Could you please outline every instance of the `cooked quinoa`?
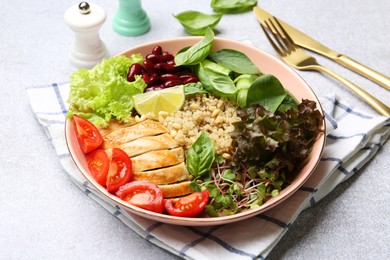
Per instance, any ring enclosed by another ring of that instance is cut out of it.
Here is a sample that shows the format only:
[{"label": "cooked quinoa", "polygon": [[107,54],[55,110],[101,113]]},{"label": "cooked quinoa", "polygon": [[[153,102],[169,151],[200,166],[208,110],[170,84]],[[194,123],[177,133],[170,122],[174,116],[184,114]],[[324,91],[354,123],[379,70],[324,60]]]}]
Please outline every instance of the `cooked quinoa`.
[{"label": "cooked quinoa", "polygon": [[214,144],[216,153],[228,158],[232,144],[232,139],[229,133],[235,130],[232,123],[240,121],[240,117],[237,117],[236,106],[231,102],[223,99],[219,99],[209,94],[198,94],[190,99],[186,100],[181,110],[167,116],[161,115],[159,117],[159,121],[170,130],[171,136],[182,146],[187,150],[202,132],[203,131],[208,133]]}]

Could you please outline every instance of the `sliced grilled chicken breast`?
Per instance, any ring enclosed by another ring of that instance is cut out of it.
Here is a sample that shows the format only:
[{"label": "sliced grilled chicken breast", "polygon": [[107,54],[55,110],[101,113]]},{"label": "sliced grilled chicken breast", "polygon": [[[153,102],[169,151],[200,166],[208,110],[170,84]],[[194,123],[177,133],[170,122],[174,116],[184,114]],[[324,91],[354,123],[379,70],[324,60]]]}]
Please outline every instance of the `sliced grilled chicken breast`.
[{"label": "sliced grilled chicken breast", "polygon": [[178,145],[177,141],[169,134],[169,130],[158,122],[148,119],[138,123],[121,124],[116,122],[110,124],[109,128],[99,129],[104,139],[103,147],[110,158],[112,153],[112,148],[117,147],[126,152],[132,160],[133,174],[132,180],[145,180],[158,185],[161,189],[165,198],[176,197],[186,195],[193,192],[190,188],[190,176],[186,168],[184,160],[184,151],[182,147]]},{"label": "sliced grilled chicken breast", "polygon": [[168,129],[158,122],[151,120],[147,119],[137,124],[132,125],[128,127],[118,127],[113,131],[103,136],[104,141],[103,148],[106,149],[112,148],[117,146],[137,139],[143,137],[148,136],[152,136],[164,133],[168,133],[169,131]]},{"label": "sliced grilled chicken breast", "polygon": [[146,153],[152,151],[158,150],[171,149],[179,147],[178,143],[168,134],[164,133],[165,134],[161,134],[153,136],[146,136],[126,143],[116,146],[126,152],[130,157],[132,157]]},{"label": "sliced grilled chicken breast", "polygon": [[145,180],[153,183],[159,185],[164,184],[168,184],[189,180],[190,176],[183,161],[182,163],[164,168],[162,168],[154,170],[137,172],[138,171],[134,171],[133,174],[132,180]]},{"label": "sliced grilled chicken breast", "polygon": [[138,156],[132,157],[131,159],[133,163],[133,172],[145,171],[149,170],[162,168],[178,164],[184,161],[184,152],[182,147],[172,149],[168,150],[160,150],[148,152]]},{"label": "sliced grilled chicken breast", "polygon": [[115,131],[118,131],[118,129],[128,127],[136,124],[138,123],[134,120],[128,123],[125,123],[119,122],[116,120],[111,120],[108,127],[98,127],[100,134],[104,137],[111,133]]},{"label": "sliced grilled chicken breast", "polygon": [[180,182],[172,184],[162,185],[158,185],[161,190],[163,194],[164,198],[178,197],[182,196],[187,195],[193,192],[190,187],[190,181],[182,181],[184,182]]}]

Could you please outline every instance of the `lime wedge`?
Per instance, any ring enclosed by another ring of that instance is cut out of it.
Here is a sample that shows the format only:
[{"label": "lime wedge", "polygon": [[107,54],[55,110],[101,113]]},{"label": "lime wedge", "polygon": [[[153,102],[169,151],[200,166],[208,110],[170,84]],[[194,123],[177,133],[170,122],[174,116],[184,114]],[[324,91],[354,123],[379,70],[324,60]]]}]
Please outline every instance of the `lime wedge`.
[{"label": "lime wedge", "polygon": [[154,114],[154,117],[157,118],[160,111],[164,111],[170,113],[168,114],[178,111],[182,107],[185,100],[184,87],[182,85],[155,91],[146,92],[141,94],[134,95],[133,98],[134,106],[136,110],[141,116],[144,115]]}]

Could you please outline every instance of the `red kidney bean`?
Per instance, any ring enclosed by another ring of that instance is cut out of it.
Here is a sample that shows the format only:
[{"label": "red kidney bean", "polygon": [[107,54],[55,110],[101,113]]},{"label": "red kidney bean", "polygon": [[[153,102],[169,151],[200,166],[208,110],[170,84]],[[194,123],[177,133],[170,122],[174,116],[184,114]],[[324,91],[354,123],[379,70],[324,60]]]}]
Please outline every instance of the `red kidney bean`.
[{"label": "red kidney bean", "polygon": [[135,75],[140,75],[142,71],[143,67],[139,64],[137,63],[133,63],[135,64],[132,64],[129,68],[127,76],[127,80],[130,82],[134,81],[135,79]]},{"label": "red kidney bean", "polygon": [[159,55],[163,54],[162,53],[162,47],[157,45],[158,46],[155,46],[152,50],[152,54]]},{"label": "red kidney bean", "polygon": [[175,66],[175,64],[174,60],[170,60],[166,61],[167,64]]},{"label": "red kidney bean", "polygon": [[154,71],[154,63],[150,60],[145,59],[142,64],[143,67],[145,71],[147,71],[149,73],[153,73]]},{"label": "red kidney bean", "polygon": [[196,75],[191,73],[181,73],[183,74],[179,73],[179,78],[182,80],[184,80],[188,78],[196,77]]},{"label": "red kidney bean", "polygon": [[146,55],[145,59],[150,61],[155,64],[159,62],[160,61],[159,59],[159,55],[158,55],[151,53],[147,55]]},{"label": "red kidney bean", "polygon": [[143,80],[145,81],[147,85],[150,85],[150,78],[148,74],[147,73],[143,73],[142,76]]},{"label": "red kidney bean", "polygon": [[164,84],[164,88],[165,86],[166,88],[175,86],[183,84],[182,81],[178,80],[168,80],[170,81],[166,81]]},{"label": "red kidney bean", "polygon": [[153,74],[149,75],[149,82],[151,82],[147,85],[154,85],[158,84],[161,77],[156,73],[151,73]]},{"label": "red kidney bean", "polygon": [[175,69],[174,65],[163,62],[159,62],[161,63],[156,63],[154,67],[154,69],[160,72],[173,72]]},{"label": "red kidney bean", "polygon": [[166,82],[172,80],[178,80],[180,79],[178,75],[169,73],[164,74],[160,75],[160,78],[162,82]]},{"label": "red kidney bean", "polygon": [[194,83],[198,82],[199,81],[197,77],[190,77],[186,78],[182,80],[183,84]]},{"label": "red kidney bean", "polygon": [[169,87],[172,87],[178,85],[196,82],[200,80],[192,73],[191,68],[187,67],[180,66],[176,67],[174,60],[174,55],[162,49],[161,46],[154,46],[151,52],[145,56],[145,60],[143,61],[139,75],[141,75],[147,85],[145,92],[150,91],[154,91]]},{"label": "red kidney bean", "polygon": [[168,52],[163,52],[161,56],[160,54],[160,58],[159,56],[161,62],[165,62],[169,61],[174,60],[174,56]]}]

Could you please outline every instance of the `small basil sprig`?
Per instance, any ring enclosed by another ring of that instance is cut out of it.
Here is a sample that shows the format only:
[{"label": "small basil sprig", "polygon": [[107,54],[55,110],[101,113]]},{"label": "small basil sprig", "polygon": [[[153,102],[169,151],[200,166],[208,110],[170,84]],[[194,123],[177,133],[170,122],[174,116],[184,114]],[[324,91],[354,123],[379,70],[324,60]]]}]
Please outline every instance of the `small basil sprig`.
[{"label": "small basil sprig", "polygon": [[182,12],[176,15],[173,15],[180,23],[184,28],[187,33],[193,35],[203,35],[206,33],[208,26],[212,29],[216,28],[215,27],[219,22],[222,17],[222,14],[207,14],[196,11],[191,10],[189,11]]},{"label": "small basil sprig", "polygon": [[257,4],[257,0],[212,0],[211,4],[210,5],[213,9],[215,11],[219,13],[229,14],[246,12],[252,9],[252,7],[256,5]]},{"label": "small basil sprig", "polygon": [[206,132],[202,132],[201,134],[188,150],[186,157],[186,162],[187,168],[191,175],[192,175],[196,178],[206,175],[210,170],[215,158],[215,151],[214,146],[210,137]]},{"label": "small basil sprig", "polygon": [[202,40],[184,51],[179,51],[175,57],[174,59],[176,66],[184,66],[195,65],[199,63],[205,59],[208,55],[210,51],[212,48],[214,40],[214,34],[211,28],[208,27],[205,35]]},{"label": "small basil sprig", "polygon": [[259,74],[260,72],[259,70],[253,62],[243,53],[236,50],[228,49],[222,49],[214,53],[210,53],[209,56],[210,58],[219,64],[237,73],[242,74]]}]

